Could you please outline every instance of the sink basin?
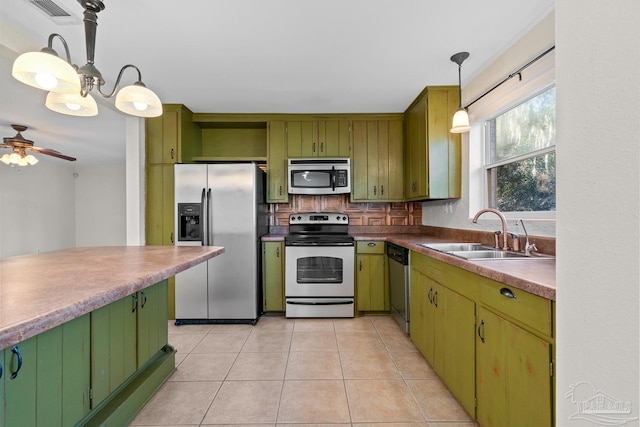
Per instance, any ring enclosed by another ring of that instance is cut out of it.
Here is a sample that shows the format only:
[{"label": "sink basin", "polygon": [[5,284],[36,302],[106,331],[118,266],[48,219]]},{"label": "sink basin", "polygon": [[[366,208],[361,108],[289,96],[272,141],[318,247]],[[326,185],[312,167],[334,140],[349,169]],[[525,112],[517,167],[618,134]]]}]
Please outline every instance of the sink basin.
[{"label": "sink basin", "polygon": [[462,251],[494,250],[494,248],[490,246],[486,246],[478,243],[424,243],[419,245],[421,246],[443,252]]},{"label": "sink basin", "polygon": [[506,251],[497,250],[493,249],[494,250],[481,250],[459,251],[448,251],[449,254],[470,260],[495,259],[504,259],[533,258],[522,253]]}]

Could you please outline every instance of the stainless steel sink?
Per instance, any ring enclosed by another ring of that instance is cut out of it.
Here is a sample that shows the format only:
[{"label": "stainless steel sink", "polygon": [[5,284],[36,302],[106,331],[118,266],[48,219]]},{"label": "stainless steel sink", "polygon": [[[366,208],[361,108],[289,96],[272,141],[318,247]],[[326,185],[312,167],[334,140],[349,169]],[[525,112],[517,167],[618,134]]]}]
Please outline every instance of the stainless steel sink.
[{"label": "stainless steel sink", "polygon": [[492,250],[496,248],[489,246],[483,245],[479,243],[424,243],[419,245],[421,246],[443,252],[462,251]]},{"label": "stainless steel sink", "polygon": [[449,254],[470,260],[497,259],[504,259],[533,258],[525,254],[517,252],[505,251],[493,249],[494,250],[480,250],[458,251],[448,251]]}]

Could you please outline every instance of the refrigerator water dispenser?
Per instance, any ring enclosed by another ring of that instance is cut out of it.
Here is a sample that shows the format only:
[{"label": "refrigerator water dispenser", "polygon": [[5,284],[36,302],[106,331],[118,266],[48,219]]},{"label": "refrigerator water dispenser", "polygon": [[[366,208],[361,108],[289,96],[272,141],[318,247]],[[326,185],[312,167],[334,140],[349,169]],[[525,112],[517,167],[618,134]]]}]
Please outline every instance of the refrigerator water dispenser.
[{"label": "refrigerator water dispenser", "polygon": [[178,231],[179,229],[178,237],[178,241],[202,241],[202,229],[200,225],[201,209],[201,203],[179,203],[178,206]]}]

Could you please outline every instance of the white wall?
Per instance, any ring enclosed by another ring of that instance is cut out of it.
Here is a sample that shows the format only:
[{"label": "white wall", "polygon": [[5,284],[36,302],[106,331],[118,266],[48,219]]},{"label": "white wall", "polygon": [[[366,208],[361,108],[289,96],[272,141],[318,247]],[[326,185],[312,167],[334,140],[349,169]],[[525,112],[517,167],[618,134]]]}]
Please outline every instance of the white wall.
[{"label": "white wall", "polygon": [[76,191],[75,208],[76,246],[109,246],[126,244],[125,181],[125,165],[92,165],[76,167],[76,174],[75,181]]},{"label": "white wall", "polygon": [[[568,419],[577,412],[577,403],[600,393],[631,408],[631,413],[617,416],[633,419],[626,426],[638,426],[640,413],[639,341],[640,227],[640,43],[640,2],[633,0],[604,1],[600,0],[565,0],[556,2],[557,74],[557,137],[562,142],[557,149],[558,177],[557,290],[557,426],[605,425],[593,415],[583,420]],[[579,382],[588,382],[578,386],[573,400],[564,396]]]},{"label": "white wall", "polygon": [[[462,135],[462,199],[447,201],[429,201],[423,203],[423,225],[492,231],[500,229],[498,218],[491,214],[484,214],[476,225],[470,220],[479,209],[485,207],[483,197],[483,172],[482,168],[483,154],[483,121],[512,105],[523,97],[546,87],[554,81],[554,56],[552,52],[523,72],[523,80],[512,79],[468,109],[473,128],[470,133]],[[555,44],[555,17],[552,11],[526,32],[499,56],[486,65],[484,69],[468,81],[463,80],[462,95],[462,104],[467,105],[507,76]],[[546,236],[555,236],[556,226],[555,221],[524,219],[530,234]],[[515,225],[517,217],[508,221],[508,231],[523,233],[522,228]]]},{"label": "white wall", "polygon": [[76,239],[75,220],[75,184],[73,175],[74,169],[70,163],[55,159],[48,159],[37,156],[41,159],[37,165],[24,167],[13,167],[0,163],[0,257],[5,257],[74,247]]}]

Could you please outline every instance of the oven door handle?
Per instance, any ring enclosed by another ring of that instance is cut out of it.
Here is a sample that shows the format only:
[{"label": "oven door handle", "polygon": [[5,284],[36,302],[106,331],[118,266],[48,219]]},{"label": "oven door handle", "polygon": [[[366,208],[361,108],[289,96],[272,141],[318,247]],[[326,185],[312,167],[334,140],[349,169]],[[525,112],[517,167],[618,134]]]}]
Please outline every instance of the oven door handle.
[{"label": "oven door handle", "polygon": [[288,300],[285,304],[298,305],[343,305],[354,304],[354,300],[346,300],[324,301],[308,301],[292,300]]}]

